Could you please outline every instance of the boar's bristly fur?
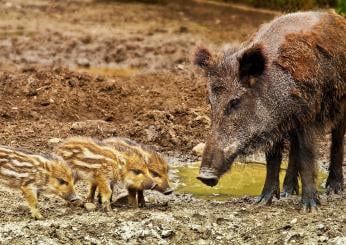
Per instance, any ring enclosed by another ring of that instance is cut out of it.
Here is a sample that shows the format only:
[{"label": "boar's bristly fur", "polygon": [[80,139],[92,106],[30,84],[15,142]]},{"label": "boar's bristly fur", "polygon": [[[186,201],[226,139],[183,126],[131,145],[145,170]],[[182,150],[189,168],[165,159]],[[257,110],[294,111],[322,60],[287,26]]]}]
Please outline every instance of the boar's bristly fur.
[{"label": "boar's bristly fur", "polygon": [[[264,25],[235,51],[225,53],[223,57],[215,59],[206,51],[200,51],[196,59],[205,61],[196,63],[207,72],[209,96],[212,113],[212,122],[211,133],[206,145],[201,166],[199,179],[207,185],[216,185],[219,179],[230,167],[234,159],[241,154],[248,154],[258,150],[265,150],[267,159],[267,177],[262,196],[267,203],[278,190],[278,165],[282,159],[282,140],[287,137],[290,141],[290,173],[299,173],[302,180],[302,198],[305,209],[314,208],[319,203],[315,183],[315,146],[314,138],[326,128],[332,128],[332,141],[330,171],[327,184],[330,191],[339,192],[342,188],[343,139],[345,130],[346,76],[346,19],[330,11],[310,11],[283,15]],[[287,179],[285,189],[295,189],[296,182]],[[213,60],[212,67],[203,65],[209,60]]]}]

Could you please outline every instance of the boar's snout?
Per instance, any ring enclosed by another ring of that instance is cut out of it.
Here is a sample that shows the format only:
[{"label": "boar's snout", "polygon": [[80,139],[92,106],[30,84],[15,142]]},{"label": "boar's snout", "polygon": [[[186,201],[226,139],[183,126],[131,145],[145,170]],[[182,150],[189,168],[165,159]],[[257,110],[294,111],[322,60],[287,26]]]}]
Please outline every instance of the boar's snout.
[{"label": "boar's snout", "polygon": [[206,168],[201,168],[199,176],[196,178],[205,184],[209,186],[213,186],[217,185],[219,177],[218,179],[217,175],[213,172],[213,170]]}]

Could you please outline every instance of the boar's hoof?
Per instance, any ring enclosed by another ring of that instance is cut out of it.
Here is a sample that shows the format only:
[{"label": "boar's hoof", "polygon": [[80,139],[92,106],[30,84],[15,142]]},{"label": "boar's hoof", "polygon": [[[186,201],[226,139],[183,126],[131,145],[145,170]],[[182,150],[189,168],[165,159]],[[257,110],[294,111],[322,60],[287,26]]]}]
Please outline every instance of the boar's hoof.
[{"label": "boar's hoof", "polygon": [[201,176],[201,175],[196,178],[205,184],[209,186],[213,186],[217,185],[218,181],[218,178],[215,176],[216,177],[212,176]]},{"label": "boar's hoof", "polygon": [[316,198],[303,199],[305,198],[302,199],[303,207],[303,213],[309,213],[307,212],[316,213],[318,210],[318,205],[320,205],[320,201]]},{"label": "boar's hoof", "polygon": [[261,196],[258,197],[256,201],[257,204],[261,204],[270,205],[274,196],[278,199],[280,198],[279,194],[279,190],[278,188],[274,188],[271,190],[267,191],[263,191],[261,195]]},{"label": "boar's hoof", "polygon": [[329,195],[333,193],[337,194],[342,193],[343,189],[343,181],[341,177],[341,180],[332,179],[328,177],[326,185],[327,190],[327,194]]},{"label": "boar's hoof", "polygon": [[285,185],[283,186],[283,190],[280,194],[281,197],[287,197],[291,195],[295,195],[293,194],[299,195],[299,188],[298,184],[293,184],[291,185]]}]

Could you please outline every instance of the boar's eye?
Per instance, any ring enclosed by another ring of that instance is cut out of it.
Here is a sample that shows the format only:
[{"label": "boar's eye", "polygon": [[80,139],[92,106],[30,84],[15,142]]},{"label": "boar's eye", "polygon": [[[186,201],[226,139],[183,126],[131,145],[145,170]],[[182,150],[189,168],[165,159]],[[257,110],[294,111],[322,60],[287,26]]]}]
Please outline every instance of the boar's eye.
[{"label": "boar's eye", "polygon": [[233,110],[237,108],[240,102],[240,99],[238,98],[234,98],[236,99],[231,99],[227,105],[225,109],[225,113],[226,115],[230,115]]},{"label": "boar's eye", "polygon": [[68,182],[61,178],[57,178],[59,185],[67,185],[68,183]]},{"label": "boar's eye", "polygon": [[132,169],[131,171],[136,175],[144,174],[142,173],[144,172],[138,169]]},{"label": "boar's eye", "polygon": [[160,176],[157,172],[153,171],[150,171],[151,175],[154,177],[160,177]]}]

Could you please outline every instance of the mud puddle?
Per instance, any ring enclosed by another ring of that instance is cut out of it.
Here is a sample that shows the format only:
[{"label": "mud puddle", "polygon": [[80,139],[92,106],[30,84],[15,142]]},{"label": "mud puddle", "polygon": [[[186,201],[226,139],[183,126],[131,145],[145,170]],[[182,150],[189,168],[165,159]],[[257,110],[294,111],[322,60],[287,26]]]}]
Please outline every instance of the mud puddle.
[{"label": "mud puddle", "polygon": [[[185,193],[189,193],[196,197],[205,199],[224,200],[231,197],[252,196],[257,196],[261,194],[266,174],[266,167],[264,164],[256,163],[234,163],[232,167],[232,171],[227,172],[220,180],[218,184],[214,187],[209,187],[203,184],[198,180],[196,178],[199,171],[200,162],[196,162],[187,166],[177,168],[177,175],[179,179],[179,184],[176,190],[178,192]],[[317,185],[320,191],[323,192],[323,188],[327,175],[323,170],[320,170],[318,174]],[[286,173],[287,163],[283,163],[280,173],[280,184],[282,189],[283,181]]]}]

